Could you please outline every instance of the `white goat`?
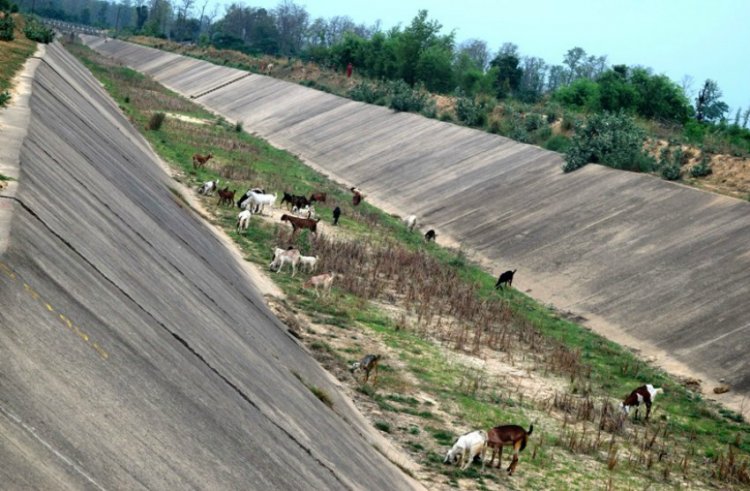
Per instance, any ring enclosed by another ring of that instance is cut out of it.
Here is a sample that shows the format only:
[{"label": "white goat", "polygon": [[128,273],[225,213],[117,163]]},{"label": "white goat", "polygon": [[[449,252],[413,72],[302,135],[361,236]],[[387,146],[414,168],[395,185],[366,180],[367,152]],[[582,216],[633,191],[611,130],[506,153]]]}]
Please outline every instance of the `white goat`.
[{"label": "white goat", "polygon": [[218,189],[219,180],[214,180],[208,181],[202,184],[198,191],[198,193],[203,195],[210,196]]},{"label": "white goat", "polygon": [[303,287],[308,288],[313,287],[317,296],[320,296],[319,289],[322,288],[325,294],[330,292],[332,285],[334,279],[338,276],[337,273],[332,272],[329,272],[311,277],[308,281],[304,283]]},{"label": "white goat", "polygon": [[443,462],[445,464],[453,464],[460,465],[462,470],[467,469],[472,462],[475,456],[480,455],[482,460],[482,472],[484,469],[484,458],[488,440],[487,432],[483,430],[477,430],[461,436],[447,453]]},{"label": "white goat", "polygon": [[310,205],[305,206],[300,208],[295,206],[292,209],[292,213],[297,216],[305,218],[316,219],[317,217],[314,206]]},{"label": "white goat", "polygon": [[250,219],[252,214],[251,214],[250,210],[242,210],[238,215],[236,227],[239,234],[243,230],[247,230],[249,226]]},{"label": "white goat", "polygon": [[300,261],[300,254],[299,250],[295,249],[282,250],[277,248],[275,251],[274,259],[268,268],[272,270],[277,267],[276,273],[280,272],[284,265],[288,263],[292,266],[292,276],[296,275],[296,268]]},{"label": "white goat", "polygon": [[417,222],[417,216],[415,215],[410,215],[405,218],[404,219],[403,221],[409,231],[412,232]]},{"label": "white goat", "polygon": [[306,266],[309,272],[314,271],[317,265],[318,260],[318,256],[300,256],[300,265]]},{"label": "white goat", "polygon": [[244,208],[252,210],[252,209],[257,207],[257,213],[262,215],[263,209],[265,205],[269,205],[273,209],[275,202],[277,198],[277,194],[275,192],[273,195],[269,194],[263,194],[251,193],[250,195],[244,203]]}]

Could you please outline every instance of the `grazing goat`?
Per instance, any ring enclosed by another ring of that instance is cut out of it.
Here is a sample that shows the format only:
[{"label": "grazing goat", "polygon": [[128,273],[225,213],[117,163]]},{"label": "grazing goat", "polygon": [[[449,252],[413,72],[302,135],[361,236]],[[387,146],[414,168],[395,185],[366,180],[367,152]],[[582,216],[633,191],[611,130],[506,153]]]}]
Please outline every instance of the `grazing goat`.
[{"label": "grazing goat", "polygon": [[417,222],[417,216],[415,215],[408,215],[403,221],[410,233],[411,232],[412,232]]},{"label": "grazing goat", "polygon": [[514,275],[517,270],[507,271],[501,274],[498,279],[494,288],[502,290],[503,289],[502,285],[507,283],[507,286],[512,286],[512,283]]},{"label": "grazing goat", "polygon": [[475,456],[480,456],[482,463],[482,470],[484,470],[484,456],[486,451],[488,440],[488,434],[483,430],[477,430],[461,436],[447,453],[443,462],[445,464],[451,464],[460,465],[462,470],[467,469],[472,462]]},{"label": "grazing goat", "polygon": [[316,217],[315,210],[313,206],[309,205],[301,208],[295,206],[292,209],[292,213],[298,217],[309,218],[315,219]]},{"label": "grazing goat", "polygon": [[377,380],[377,373],[379,362],[381,359],[381,354],[368,354],[361,359],[360,361],[356,362],[349,367],[349,370],[353,375],[356,370],[361,370],[365,373],[363,384],[366,384],[372,371],[374,376],[373,381],[373,385]]},{"label": "grazing goat", "polygon": [[338,225],[338,222],[341,215],[341,211],[340,207],[337,206],[333,211],[333,224],[334,226]]},{"label": "grazing goat", "polygon": [[202,184],[198,191],[198,193],[203,195],[210,196],[218,189],[219,180],[214,180],[208,181]]},{"label": "grazing goat", "polygon": [[331,291],[332,284],[334,279],[336,278],[337,274],[332,272],[328,272],[322,274],[311,277],[308,281],[303,284],[303,287],[308,288],[313,287],[317,296],[320,296],[319,288],[322,288],[324,292],[324,295]]},{"label": "grazing goat", "polygon": [[219,198],[218,203],[219,206],[226,204],[230,206],[232,205],[236,191],[237,190],[229,191],[228,186],[223,189],[218,191]]},{"label": "grazing goat", "polygon": [[313,272],[317,266],[318,258],[317,256],[300,256],[300,265],[306,266],[309,272]]},{"label": "grazing goat", "polygon": [[321,202],[325,203],[327,198],[327,194],[323,192],[320,192],[316,193],[312,193],[308,201],[311,203],[316,202]]},{"label": "grazing goat", "polygon": [[488,447],[492,448],[493,453],[490,462],[490,467],[492,467],[495,457],[499,452],[498,463],[498,468],[501,466],[503,446],[511,446],[514,450],[512,461],[507,470],[511,476],[512,475],[518,463],[518,454],[526,448],[528,437],[533,431],[533,423],[527,432],[521,426],[513,425],[507,425],[497,426],[491,429],[488,433]]},{"label": "grazing goat", "polygon": [[192,156],[192,159],[194,168],[202,167],[205,166],[208,161],[209,160],[214,156],[210,153],[206,155],[205,156],[197,153]]},{"label": "grazing goat", "polygon": [[255,188],[248,190],[237,202],[238,209],[239,208],[244,208],[244,204],[249,197],[253,194],[266,194],[265,190],[260,188]]},{"label": "grazing goat", "polygon": [[251,216],[251,212],[248,210],[242,210],[238,215],[236,227],[239,234],[242,230],[246,230],[248,229]]},{"label": "grazing goat", "polygon": [[425,235],[425,240],[428,242],[433,241],[435,240],[437,236],[436,232],[432,229],[429,229]]},{"label": "grazing goat", "polygon": [[273,261],[269,264],[269,269],[273,271],[276,267],[276,273],[280,272],[284,265],[288,263],[292,266],[292,277],[295,277],[297,265],[299,264],[301,255],[299,250],[292,248],[285,250],[277,248],[276,247]]},{"label": "grazing goat", "polygon": [[254,210],[256,213],[263,214],[263,210],[266,205],[270,206],[273,209],[275,202],[277,198],[277,194],[265,194],[251,193],[251,194],[244,203],[244,208]]},{"label": "grazing goat", "polygon": [[364,196],[359,193],[355,193],[352,198],[352,202],[353,206],[358,206],[361,202]]},{"label": "grazing goat", "polygon": [[637,419],[640,404],[645,403],[647,411],[645,419],[648,420],[650,413],[652,404],[657,394],[663,393],[663,388],[656,388],[651,384],[647,384],[632,391],[624,400],[620,405],[621,409],[626,416],[629,414],[630,408],[634,407],[636,408],[635,419]]},{"label": "grazing goat", "polygon": [[302,218],[291,215],[283,214],[280,221],[288,221],[292,225],[293,229],[293,235],[300,229],[309,229],[312,233],[317,235],[317,224],[319,220],[315,220],[307,218]]}]

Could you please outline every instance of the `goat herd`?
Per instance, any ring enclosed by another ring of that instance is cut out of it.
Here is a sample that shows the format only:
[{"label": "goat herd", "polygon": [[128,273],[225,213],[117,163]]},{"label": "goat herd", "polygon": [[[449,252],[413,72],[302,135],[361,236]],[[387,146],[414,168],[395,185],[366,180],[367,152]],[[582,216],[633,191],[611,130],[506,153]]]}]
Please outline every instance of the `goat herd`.
[{"label": "goat herd", "polygon": [[[490,461],[490,468],[498,455],[497,468],[501,466],[503,446],[512,447],[513,456],[507,472],[512,475],[518,463],[519,453],[524,450],[533,431],[533,423],[527,430],[517,425],[500,425],[487,430],[475,430],[460,436],[446,455],[443,463],[459,465],[463,471],[474,461],[479,460],[484,470],[484,458],[487,447],[493,451]],[[327,194],[322,192],[313,193],[309,198],[284,192],[280,205],[286,204],[291,214],[283,214],[280,221],[290,223],[293,237],[298,231],[306,229],[317,236],[319,219],[316,214],[313,203],[326,203]],[[247,191],[236,203],[238,207],[243,209],[237,216],[236,229],[238,233],[248,229],[252,214],[263,215],[263,210],[267,206],[273,209],[278,195],[266,193],[264,189],[254,188]],[[298,267],[304,268],[310,273],[315,271],[318,261],[318,256],[304,256],[296,247],[290,246],[286,249],[275,248],[269,269],[278,273],[288,264],[294,277]],[[640,404],[646,405],[646,420],[649,416],[653,400],[663,389],[647,384],[632,391],[619,406],[626,417],[632,408],[636,408],[636,419]],[[217,192],[219,206],[233,204],[236,191],[230,191],[228,185],[219,190],[219,180],[204,182],[198,190],[199,194],[210,196]],[[374,373],[373,383],[377,382],[377,368],[382,357],[378,354],[368,354],[349,368],[352,373],[359,370],[365,373],[363,383],[367,383],[371,373]],[[337,273],[330,271],[309,278],[302,287],[313,288],[317,296],[329,293]],[[508,270],[499,276],[494,288],[502,290],[504,285],[511,286],[516,270]],[[193,161],[195,167],[203,166],[213,155],[194,154]],[[352,186],[352,204],[357,207],[364,198],[361,190]],[[417,215],[409,215],[403,221],[408,230],[413,231],[417,223]],[[338,206],[333,209],[333,225],[337,226],[342,213]],[[424,235],[426,241],[434,241],[438,235],[431,228]]]}]

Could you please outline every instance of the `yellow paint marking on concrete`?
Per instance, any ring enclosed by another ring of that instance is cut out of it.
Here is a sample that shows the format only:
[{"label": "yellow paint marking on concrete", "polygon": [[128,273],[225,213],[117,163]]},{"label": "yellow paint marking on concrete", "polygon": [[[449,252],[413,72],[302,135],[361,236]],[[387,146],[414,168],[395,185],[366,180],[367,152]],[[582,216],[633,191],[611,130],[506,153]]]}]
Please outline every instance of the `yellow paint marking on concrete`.
[{"label": "yellow paint marking on concrete", "polygon": [[31,286],[26,283],[24,283],[24,288],[27,293],[35,300],[39,300],[40,296]]},{"label": "yellow paint marking on concrete", "polygon": [[[73,324],[73,322],[62,313],[58,313],[58,318],[73,332],[82,340],[94,349],[103,360],[108,359],[109,355],[107,351],[102,348],[99,344],[90,340],[90,336],[80,328]],[[23,284],[25,292],[45,307],[49,311],[54,313],[55,309],[51,304],[44,301],[39,293],[34,290],[29,284],[24,282]],[[0,270],[8,277],[15,280],[17,276],[10,266],[0,260]]]}]

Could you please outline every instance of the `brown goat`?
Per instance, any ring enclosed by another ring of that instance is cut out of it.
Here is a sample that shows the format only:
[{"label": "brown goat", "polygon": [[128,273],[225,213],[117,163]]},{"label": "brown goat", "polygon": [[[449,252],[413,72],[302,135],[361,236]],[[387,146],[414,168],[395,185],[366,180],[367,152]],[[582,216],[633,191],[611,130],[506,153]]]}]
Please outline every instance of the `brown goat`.
[{"label": "brown goat", "polygon": [[236,191],[229,191],[228,186],[223,189],[217,191],[219,196],[218,205],[220,206],[226,204],[232,206],[233,202]]},{"label": "brown goat", "polygon": [[196,168],[205,166],[208,161],[209,160],[214,156],[210,153],[206,155],[205,156],[197,153],[192,156],[193,164],[194,168]]},{"label": "brown goat", "polygon": [[323,193],[319,192],[318,193],[314,193],[310,195],[309,202],[311,203],[316,201],[325,203],[327,198],[327,193]]},{"label": "brown goat", "polygon": [[526,448],[528,437],[533,432],[533,423],[527,431],[516,425],[503,425],[492,428],[488,433],[488,447],[492,448],[493,452],[490,463],[490,467],[492,467],[495,455],[499,453],[498,462],[498,469],[501,465],[503,446],[512,446],[514,451],[512,461],[507,470],[511,476],[518,463],[518,454]]},{"label": "brown goat", "polygon": [[292,225],[293,229],[293,235],[300,229],[308,229],[313,233],[317,235],[317,224],[319,220],[315,220],[307,218],[303,218],[285,214],[281,216],[281,221],[288,221]]}]

